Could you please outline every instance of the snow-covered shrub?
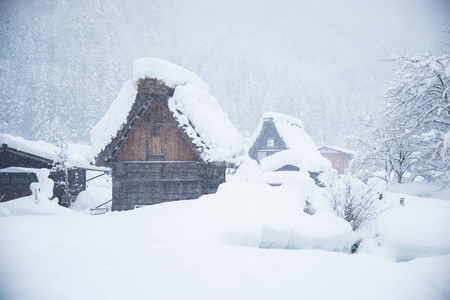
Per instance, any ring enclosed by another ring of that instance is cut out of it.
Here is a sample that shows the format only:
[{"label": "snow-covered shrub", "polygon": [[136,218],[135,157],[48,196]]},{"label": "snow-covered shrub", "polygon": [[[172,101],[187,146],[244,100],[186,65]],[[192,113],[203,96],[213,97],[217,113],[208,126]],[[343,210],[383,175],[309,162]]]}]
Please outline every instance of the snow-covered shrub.
[{"label": "snow-covered shrub", "polygon": [[377,217],[383,211],[383,199],[379,183],[375,180],[369,180],[367,184],[365,184],[357,178],[347,175],[339,176],[335,174],[329,174],[326,179],[326,195],[333,209],[337,216],[342,218],[349,222],[353,230],[356,230]]}]

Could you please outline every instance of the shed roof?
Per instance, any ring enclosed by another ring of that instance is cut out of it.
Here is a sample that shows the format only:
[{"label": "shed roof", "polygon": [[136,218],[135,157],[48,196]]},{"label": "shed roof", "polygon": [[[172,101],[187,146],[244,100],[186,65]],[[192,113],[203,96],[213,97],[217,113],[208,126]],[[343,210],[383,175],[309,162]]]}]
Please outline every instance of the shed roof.
[{"label": "shed roof", "polygon": [[320,152],[324,152],[328,150],[331,150],[352,156],[354,156],[355,152],[354,151],[339,147],[327,145],[325,145],[323,146],[318,148]]},{"label": "shed roof", "polygon": [[[52,162],[56,160],[61,150],[59,147],[41,140],[35,141],[27,140],[21,137],[15,136],[8,134],[0,134],[0,146],[10,148],[20,152],[26,153],[34,156],[38,158]],[[85,145],[69,143],[68,146],[68,150],[69,158],[68,156],[67,166],[72,167],[77,167],[81,168],[92,169],[92,167],[86,159],[85,154],[90,150],[89,146]]]},{"label": "shed roof", "polygon": [[91,139],[92,149],[88,158],[92,162],[119,135],[121,130],[129,125],[130,114],[136,114],[132,109],[138,93],[138,81],[142,79],[155,79],[173,89],[173,94],[168,100],[168,108],[177,121],[179,126],[196,147],[201,159],[206,162],[223,162],[238,163],[237,157],[244,154],[243,139],[226,115],[215,98],[208,93],[206,84],[201,79],[191,72],[179,66],[154,58],[137,59],[133,64],[134,79],[125,82],[116,98],[107,112],[91,131]]}]

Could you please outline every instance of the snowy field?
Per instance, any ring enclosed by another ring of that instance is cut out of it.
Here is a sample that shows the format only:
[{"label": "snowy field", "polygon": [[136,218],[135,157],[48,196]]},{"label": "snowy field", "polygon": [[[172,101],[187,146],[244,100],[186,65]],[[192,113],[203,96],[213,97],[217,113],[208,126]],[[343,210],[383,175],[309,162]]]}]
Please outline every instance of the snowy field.
[{"label": "snowy field", "polygon": [[[56,206],[52,202],[35,204],[29,196],[0,205],[0,216],[0,299],[15,300],[48,299],[397,299],[450,299],[450,200],[423,198],[396,193],[387,193],[390,209],[373,222],[354,234],[348,223],[334,216],[326,209],[320,195],[316,195],[314,203],[319,212],[312,216],[303,213],[299,192],[292,186],[271,187],[261,184],[252,184],[239,180],[232,180],[220,186],[217,194],[204,196],[197,200],[171,202],[124,212],[114,212],[101,215],[91,215]],[[349,254],[353,241],[364,237],[357,254]],[[405,206],[398,205],[399,197],[405,198]],[[101,189],[91,189],[100,194]]]}]

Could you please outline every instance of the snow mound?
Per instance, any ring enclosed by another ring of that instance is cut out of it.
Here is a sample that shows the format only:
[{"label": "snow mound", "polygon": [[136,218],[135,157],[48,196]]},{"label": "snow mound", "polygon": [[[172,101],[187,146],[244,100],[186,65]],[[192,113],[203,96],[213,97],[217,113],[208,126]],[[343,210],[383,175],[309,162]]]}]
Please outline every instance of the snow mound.
[{"label": "snow mound", "polygon": [[[95,188],[91,188],[87,190],[80,192],[76,199],[76,201],[72,203],[70,209],[81,212],[90,212],[90,208],[95,208],[106,202],[110,199],[110,195],[105,198],[103,195],[108,195],[107,189],[97,187]],[[106,208],[111,209],[111,202],[101,206]],[[107,191],[102,191],[102,189],[105,190]]]},{"label": "snow mound", "polygon": [[[313,215],[309,215],[304,212],[306,195],[302,189],[295,185],[289,184],[274,188],[263,184],[251,184],[245,181],[237,179],[221,185],[216,195],[205,195],[193,204],[202,215],[196,218],[204,220],[204,231],[222,243],[250,247],[289,249],[319,249],[331,251],[341,251],[348,252],[354,242],[353,231],[347,222],[325,211],[318,211]],[[205,211],[209,211],[207,217],[203,215]]]},{"label": "snow mound", "polygon": [[[390,253],[388,257],[394,256],[396,260],[401,261],[411,260],[422,257],[450,254],[450,227],[445,225],[450,219],[450,201],[416,197],[403,194],[389,194],[388,199],[392,207],[379,216],[377,220],[363,228],[362,232],[367,237],[374,237],[374,242],[380,246],[385,253]],[[404,206],[399,204],[399,198],[404,198]],[[378,248],[374,252],[381,252]]]},{"label": "snow mound", "polygon": [[34,194],[30,196],[24,197],[8,201],[0,204],[0,216],[9,216],[32,215],[72,215],[77,214],[71,210],[61,206],[57,202],[57,197],[53,200],[44,199],[42,198],[36,203]]},{"label": "snow mound", "polygon": [[308,171],[315,172],[323,172],[331,170],[331,165],[330,161],[321,156],[317,151],[312,151],[306,147],[300,150],[296,150],[290,149],[278,152],[261,160],[260,164],[262,172],[270,172],[275,171],[287,165],[292,165],[299,168],[300,172],[307,173]]},{"label": "snow mound", "polygon": [[414,196],[425,198],[429,198],[445,200],[450,200],[450,186],[445,183],[439,182],[425,182],[415,181],[413,182],[409,182],[398,184],[393,184],[386,190],[389,192]]}]

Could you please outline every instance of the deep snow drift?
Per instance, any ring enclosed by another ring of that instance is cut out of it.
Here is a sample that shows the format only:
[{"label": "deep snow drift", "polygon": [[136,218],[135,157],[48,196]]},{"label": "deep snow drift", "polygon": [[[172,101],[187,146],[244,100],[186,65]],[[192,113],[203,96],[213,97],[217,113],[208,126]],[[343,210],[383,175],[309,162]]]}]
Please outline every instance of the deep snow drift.
[{"label": "deep snow drift", "polygon": [[[304,196],[298,188],[288,182],[279,187],[249,183],[237,177],[220,186],[216,194],[204,196],[197,200],[170,202],[125,212],[115,212],[97,216],[76,213],[68,209],[60,208],[73,214],[51,216],[17,215],[10,206],[12,216],[0,218],[0,243],[1,267],[0,288],[2,299],[267,299],[447,299],[450,295],[450,245],[449,236],[450,202],[398,194],[386,195],[393,208],[387,211],[375,222],[360,232],[353,233],[348,223],[332,215],[320,193],[315,193],[314,202],[318,212],[312,216],[304,213]],[[349,255],[349,248],[356,239],[371,237],[362,242],[358,253]],[[398,196],[405,197],[405,207],[398,204]],[[414,259],[400,263],[396,260]]]}]

